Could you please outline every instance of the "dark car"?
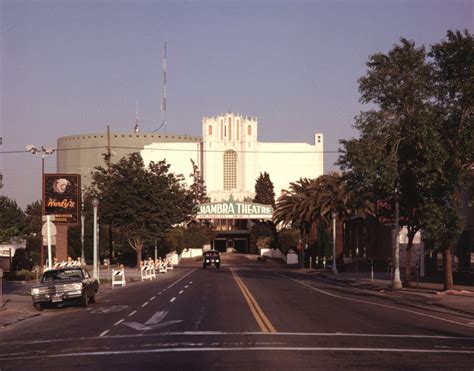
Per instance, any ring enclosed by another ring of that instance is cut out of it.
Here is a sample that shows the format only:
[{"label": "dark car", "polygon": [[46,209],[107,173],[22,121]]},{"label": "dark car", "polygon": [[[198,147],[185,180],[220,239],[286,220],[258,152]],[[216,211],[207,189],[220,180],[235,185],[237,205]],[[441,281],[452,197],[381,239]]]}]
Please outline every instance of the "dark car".
[{"label": "dark car", "polygon": [[218,251],[212,250],[210,250],[203,253],[203,266],[204,270],[207,266],[210,266],[214,265],[218,270],[220,267],[220,255]]},{"label": "dark car", "polygon": [[97,279],[91,277],[87,269],[80,267],[68,267],[49,270],[45,271],[41,280],[41,284],[33,287],[31,293],[34,307],[38,310],[42,310],[45,305],[52,304],[56,304],[66,302],[75,302],[86,308],[89,303],[94,303],[96,294],[99,288],[99,283]]}]

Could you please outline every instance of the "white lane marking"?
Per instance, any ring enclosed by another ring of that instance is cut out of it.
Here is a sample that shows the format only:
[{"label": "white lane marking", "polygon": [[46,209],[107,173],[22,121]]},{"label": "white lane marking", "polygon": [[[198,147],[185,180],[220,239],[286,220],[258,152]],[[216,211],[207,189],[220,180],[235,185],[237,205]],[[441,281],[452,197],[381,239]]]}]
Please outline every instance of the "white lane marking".
[{"label": "white lane marking", "polygon": [[192,284],[193,282],[194,281],[189,281],[189,284]]},{"label": "white lane marking", "polygon": [[377,303],[369,301],[341,296],[337,295],[315,287],[300,281],[284,276],[285,275],[275,274],[278,276],[289,280],[306,287],[310,289],[332,297],[344,300],[362,303],[380,307],[406,312],[413,314],[438,320],[459,325],[465,327],[472,327],[471,325],[464,323],[446,319],[444,318],[415,311],[398,307],[382,304]]},{"label": "white lane marking", "polygon": [[116,326],[123,322],[125,320],[123,319],[122,319],[118,321],[113,325]]},{"label": "white lane marking", "polygon": [[179,293],[180,296],[184,291],[185,290],[180,290]]},{"label": "white lane marking", "polygon": [[[168,290],[169,289],[185,278],[195,271],[197,270],[195,269],[192,270],[177,280],[167,287]],[[165,291],[166,289],[162,290]]]},{"label": "white lane marking", "polygon": [[102,314],[118,312],[124,310],[128,309],[130,307],[127,305],[114,305],[116,306],[112,306],[100,307],[92,310],[91,313],[95,313],[94,314],[98,313]]},{"label": "white lane marking", "polygon": [[110,330],[106,330],[104,331],[98,336],[103,337],[108,333],[109,333]]},{"label": "white lane marking", "polygon": [[152,301],[156,299],[156,296],[153,296],[148,300]]},{"label": "white lane marking", "polygon": [[185,285],[185,289],[189,287],[188,285]]},{"label": "white lane marking", "polygon": [[[335,333],[311,333],[289,332],[268,333],[247,331],[243,332],[204,331],[203,331],[185,331],[181,332],[170,332],[155,334],[144,334],[116,335],[108,337],[110,338],[127,338],[142,337],[146,336],[150,337],[163,336],[211,336],[215,335],[230,336],[242,335],[269,336],[286,336],[331,337],[364,337],[387,338],[411,338],[430,339],[453,340],[459,340],[474,341],[474,337],[451,336],[437,335],[410,335],[388,334],[373,334],[351,333],[343,333],[339,332]],[[77,342],[77,338],[58,338],[54,339],[9,342],[8,345],[28,345],[52,343],[61,342],[61,343],[70,342]],[[80,340],[95,340],[100,339],[100,337],[84,337]]]},{"label": "white lane marking", "polygon": [[17,360],[43,358],[66,358],[82,356],[100,356],[113,355],[136,354],[164,353],[171,352],[225,352],[256,351],[260,352],[265,351],[287,351],[292,352],[296,351],[323,352],[333,351],[340,352],[365,352],[405,353],[427,353],[470,354],[474,354],[474,350],[456,350],[434,349],[421,349],[401,348],[397,349],[389,348],[382,348],[330,347],[190,347],[188,348],[168,348],[110,351],[84,352],[44,355],[22,356],[16,357],[5,354],[0,358],[3,360]]},{"label": "white lane marking", "polygon": [[161,295],[162,293],[163,292],[159,292],[158,295]]},{"label": "white lane marking", "polygon": [[176,299],[176,297],[174,297],[170,299],[170,303],[174,302]]},{"label": "white lane marking", "polygon": [[146,303],[142,304],[141,308],[142,306],[142,308],[149,304],[149,302],[144,302]]},{"label": "white lane marking", "polygon": [[129,317],[133,316],[137,311],[136,310],[132,312],[127,316]]}]

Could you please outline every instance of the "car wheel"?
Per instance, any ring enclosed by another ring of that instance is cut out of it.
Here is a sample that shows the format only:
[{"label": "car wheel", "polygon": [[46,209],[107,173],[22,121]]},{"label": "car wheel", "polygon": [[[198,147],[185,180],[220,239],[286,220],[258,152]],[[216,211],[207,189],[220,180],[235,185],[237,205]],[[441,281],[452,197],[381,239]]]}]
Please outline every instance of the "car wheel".
[{"label": "car wheel", "polygon": [[216,267],[218,269],[220,269],[220,264],[217,264]]},{"label": "car wheel", "polygon": [[38,311],[42,311],[43,309],[43,305],[40,303],[34,303],[34,308]]},{"label": "car wheel", "polygon": [[81,297],[80,301],[80,305],[83,307],[87,307],[89,303],[89,299],[86,292],[85,291]]}]

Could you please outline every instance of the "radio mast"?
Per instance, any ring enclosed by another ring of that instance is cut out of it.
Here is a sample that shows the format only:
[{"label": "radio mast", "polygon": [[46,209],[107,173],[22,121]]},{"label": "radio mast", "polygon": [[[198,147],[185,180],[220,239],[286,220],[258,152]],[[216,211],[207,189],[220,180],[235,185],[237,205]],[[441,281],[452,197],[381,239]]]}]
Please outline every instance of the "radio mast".
[{"label": "radio mast", "polygon": [[164,44],[163,65],[163,83],[162,100],[163,120],[164,131],[166,134],[167,107],[167,98],[166,94],[167,78],[167,42],[166,39]]},{"label": "radio mast", "polygon": [[163,73],[163,85],[161,88],[161,109],[163,112],[163,120],[156,130],[153,131],[153,133],[157,132],[159,130],[163,127],[166,134],[166,39],[165,41],[165,45],[163,51],[163,67],[162,65]]},{"label": "radio mast", "polygon": [[155,130],[152,132],[156,132],[158,131],[163,127],[164,127],[164,131],[166,134],[167,112],[167,98],[166,94],[167,76],[167,42],[165,39],[163,55],[162,67],[163,77],[162,94],[161,111],[163,111],[163,119],[159,127]]},{"label": "radio mast", "polygon": [[136,100],[136,116],[134,128],[134,132],[137,133],[140,131],[139,119],[138,108],[138,100]]}]

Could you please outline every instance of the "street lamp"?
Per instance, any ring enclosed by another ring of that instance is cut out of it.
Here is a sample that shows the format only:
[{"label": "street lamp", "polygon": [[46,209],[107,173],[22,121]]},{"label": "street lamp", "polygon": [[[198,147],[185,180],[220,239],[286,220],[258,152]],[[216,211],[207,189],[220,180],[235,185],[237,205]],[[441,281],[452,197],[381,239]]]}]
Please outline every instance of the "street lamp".
[{"label": "street lamp", "polygon": [[[42,160],[41,180],[42,188],[41,194],[42,204],[42,214],[43,212],[45,203],[44,196],[44,190],[45,186],[44,182],[45,166],[45,158],[51,156],[55,151],[55,149],[44,145],[39,150],[35,145],[30,144],[25,147],[27,151],[34,155],[41,156]],[[44,254],[43,243],[41,243],[40,267],[44,266]]]},{"label": "street lamp", "polygon": [[98,278],[97,265],[98,252],[97,249],[98,249],[97,242],[97,210],[99,205],[99,201],[96,197],[92,200],[93,212],[93,277],[97,279]]},{"label": "street lamp", "polygon": [[81,220],[81,260],[82,264],[85,264],[85,258],[84,243],[85,225],[85,217],[84,212],[82,209]]},{"label": "street lamp", "polygon": [[332,212],[333,230],[333,255],[332,270],[334,274],[337,274],[338,273],[336,265],[336,224],[337,214],[336,212]]},{"label": "street lamp", "polygon": [[402,289],[402,283],[400,278],[399,255],[399,201],[398,190],[396,190],[395,199],[395,248],[393,254],[394,265],[393,263],[394,272],[392,284],[392,288],[397,289]]}]

